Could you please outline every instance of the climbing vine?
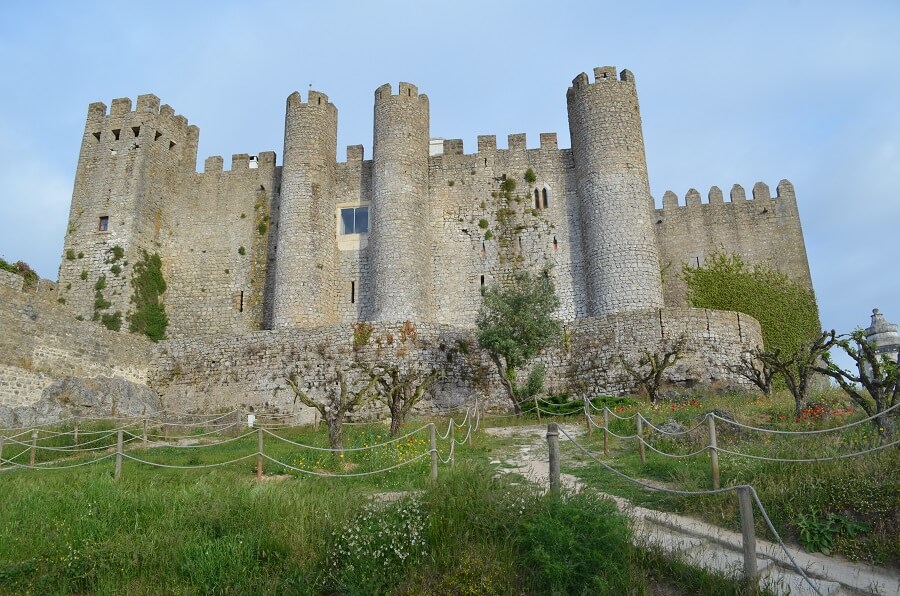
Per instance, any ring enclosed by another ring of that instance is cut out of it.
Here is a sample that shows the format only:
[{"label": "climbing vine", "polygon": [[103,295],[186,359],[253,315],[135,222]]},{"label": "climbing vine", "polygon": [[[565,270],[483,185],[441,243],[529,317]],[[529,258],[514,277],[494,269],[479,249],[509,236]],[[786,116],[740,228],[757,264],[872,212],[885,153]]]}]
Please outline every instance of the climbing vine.
[{"label": "climbing vine", "polygon": [[717,253],[709,257],[704,265],[697,267],[683,266],[682,273],[687,286],[689,303],[695,307],[737,311],[752,316],[760,322],[765,348],[769,351],[779,350],[787,354],[817,338],[821,333],[818,310],[813,292],[767,265],[748,266],[738,255]]},{"label": "climbing vine", "polygon": [[134,264],[131,283],[134,291],[131,301],[135,309],[129,317],[129,328],[131,332],[144,334],[154,341],[164,340],[168,321],[164,305],[161,299],[162,294],[166,291],[166,284],[162,272],[161,257],[156,253],[151,255],[144,249],[141,259]]}]

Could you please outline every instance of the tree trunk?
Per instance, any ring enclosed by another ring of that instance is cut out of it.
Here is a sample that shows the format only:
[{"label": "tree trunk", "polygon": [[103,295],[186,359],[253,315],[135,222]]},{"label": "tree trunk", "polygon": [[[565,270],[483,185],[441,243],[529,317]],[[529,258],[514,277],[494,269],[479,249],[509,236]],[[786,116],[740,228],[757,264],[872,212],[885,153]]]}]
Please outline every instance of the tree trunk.
[{"label": "tree trunk", "polygon": [[343,443],[342,416],[330,411],[327,414],[327,420],[329,441],[331,449],[335,450],[333,454],[337,457],[343,456]]},{"label": "tree trunk", "polygon": [[403,418],[404,418],[401,404],[397,403],[398,397],[395,395],[391,397],[391,401],[389,405],[391,416],[390,433],[391,437],[395,437],[399,436],[400,430],[404,421]]}]

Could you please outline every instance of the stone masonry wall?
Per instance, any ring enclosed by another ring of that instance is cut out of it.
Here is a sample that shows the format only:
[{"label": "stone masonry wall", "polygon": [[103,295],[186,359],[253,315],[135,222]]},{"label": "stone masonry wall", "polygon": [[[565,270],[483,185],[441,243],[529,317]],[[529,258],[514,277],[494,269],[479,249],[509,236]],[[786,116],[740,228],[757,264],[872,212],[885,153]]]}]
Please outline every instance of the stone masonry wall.
[{"label": "stone masonry wall", "polygon": [[[235,407],[294,414],[301,420],[312,420],[312,411],[296,403],[286,380],[291,374],[315,397],[323,397],[334,380],[332,369],[336,362],[354,375],[354,367],[371,367],[380,362],[396,363],[426,371],[433,367],[446,369],[424,410],[444,410],[461,408],[474,403],[476,396],[487,409],[506,409],[509,404],[492,366],[477,348],[473,330],[445,325],[417,324],[405,329],[401,324],[379,323],[372,325],[365,339],[349,324],[310,329],[263,331],[234,337],[198,338],[160,342],[154,361],[150,385],[161,394],[166,408],[210,411]],[[726,362],[734,362],[741,353],[761,344],[760,325],[750,317],[735,313],[695,309],[653,309],[574,321],[567,324],[568,342],[540,358],[547,366],[547,389],[554,392],[568,391],[575,397],[623,392],[632,389],[617,358],[637,359],[643,351],[657,351],[683,335],[686,339],[685,356],[669,373],[669,382],[687,388],[703,385],[751,389],[745,380],[727,371]]]},{"label": "stone masonry wall", "polygon": [[784,179],[777,186],[777,196],[772,198],[767,184],[759,182],[754,185],[752,199],[748,201],[743,187],[736,184],[731,189],[729,202],[724,201],[722,192],[717,186],[710,189],[707,203],[702,203],[700,193],[693,189],[687,192],[684,205],[679,205],[678,197],[669,190],[663,195],[663,208],[656,210],[656,231],[663,271],[666,306],[686,306],[685,286],[681,274],[683,265],[697,266],[703,264],[706,257],[715,252],[734,253],[739,255],[749,264],[766,264],[785,274],[791,279],[812,290],[812,283],[793,185]]},{"label": "stone masonry wall", "polygon": [[152,345],[150,341],[131,334],[108,331],[100,324],[88,321],[79,321],[69,308],[56,302],[52,293],[41,289],[41,284],[35,289],[23,289],[10,281],[15,275],[0,270],[0,377],[0,405],[11,406],[29,405],[40,399],[42,390],[56,379],[65,376],[95,377],[100,376],[119,376],[134,382],[143,383],[147,381]]},{"label": "stone masonry wall", "polygon": [[588,292],[591,304],[590,313],[596,316],[629,310],[659,307],[663,305],[658,252],[652,225],[652,207],[637,94],[633,75],[625,69],[618,78],[613,67],[594,68],[595,82],[591,83],[584,72],[576,78],[567,93],[569,121],[577,179]]}]

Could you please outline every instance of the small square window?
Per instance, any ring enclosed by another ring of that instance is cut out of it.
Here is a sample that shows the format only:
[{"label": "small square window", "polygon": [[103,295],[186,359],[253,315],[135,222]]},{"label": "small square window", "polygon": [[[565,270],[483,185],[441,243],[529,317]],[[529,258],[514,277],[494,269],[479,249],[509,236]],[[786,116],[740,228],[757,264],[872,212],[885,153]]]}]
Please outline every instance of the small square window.
[{"label": "small square window", "polygon": [[351,207],[340,209],[340,232],[343,235],[356,234],[366,234],[368,231],[368,207]]},{"label": "small square window", "polygon": [[100,216],[98,226],[98,231],[104,232],[108,231],[109,220],[109,216]]}]

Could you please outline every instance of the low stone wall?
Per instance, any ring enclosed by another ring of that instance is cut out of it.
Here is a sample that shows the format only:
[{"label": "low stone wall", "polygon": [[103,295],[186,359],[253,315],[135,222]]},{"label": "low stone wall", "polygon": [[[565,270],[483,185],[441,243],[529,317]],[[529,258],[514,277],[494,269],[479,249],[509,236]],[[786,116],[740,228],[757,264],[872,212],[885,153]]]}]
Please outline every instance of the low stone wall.
[{"label": "low stone wall", "polygon": [[[503,409],[509,405],[492,364],[477,349],[474,329],[435,325],[414,325],[404,330],[404,324],[377,323],[369,327],[345,325],[309,329],[262,331],[240,336],[163,341],[159,343],[149,384],[161,394],[165,408],[209,411],[234,407],[294,414],[301,420],[312,420],[313,411],[296,403],[286,379],[293,374],[299,385],[314,396],[323,397],[333,384],[335,363],[359,378],[365,378],[364,370],[385,362],[426,372],[434,367],[446,369],[424,409],[434,411],[463,408],[478,399],[489,408]],[[667,348],[680,338],[685,337],[684,358],[666,374],[669,382],[680,387],[714,386],[734,388],[749,387],[746,380],[728,371],[728,365],[736,363],[741,353],[762,344],[759,324],[751,317],[737,313],[696,309],[656,309],[578,320],[567,325],[564,344],[541,357],[547,368],[546,387],[553,392],[567,391],[574,396],[621,393],[632,389],[619,357],[634,361],[643,353]]]},{"label": "low stone wall", "polygon": [[91,378],[100,376],[119,377],[138,383],[146,383],[153,349],[150,341],[132,334],[112,332],[94,322],[78,320],[64,305],[57,302],[53,284],[43,281],[31,288],[23,287],[21,283],[14,283],[19,276],[0,271],[0,405],[15,406],[31,405],[40,399],[44,388],[56,379],[68,376]]}]

